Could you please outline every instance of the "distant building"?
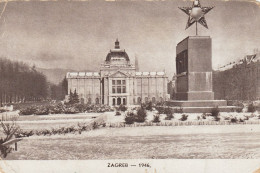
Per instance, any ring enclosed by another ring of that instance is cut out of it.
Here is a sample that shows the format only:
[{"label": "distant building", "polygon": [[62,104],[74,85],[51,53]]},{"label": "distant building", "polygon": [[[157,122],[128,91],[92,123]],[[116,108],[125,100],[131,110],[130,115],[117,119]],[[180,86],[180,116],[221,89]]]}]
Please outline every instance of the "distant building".
[{"label": "distant building", "polygon": [[170,95],[170,100],[176,100],[176,76],[174,73],[174,77],[173,75],[172,80],[168,81],[168,86],[167,86],[169,97]]},{"label": "distant building", "polygon": [[134,65],[130,63],[130,59],[128,55],[124,49],[120,49],[120,45],[117,39],[115,43],[115,48],[108,53],[104,62],[101,66],[98,72],[67,72],[68,88],[68,93],[75,90],[79,95],[80,99],[82,103],[95,104],[105,104],[110,106],[123,104],[124,105],[132,105],[150,101],[154,102],[159,102],[164,101],[168,99],[167,88],[167,77],[165,72],[140,72],[137,70],[135,65],[138,65],[137,59]]},{"label": "distant building", "polygon": [[237,62],[230,63],[222,67],[218,70],[213,73],[213,90],[215,94],[215,99],[239,100],[255,100],[260,99],[260,53],[256,52],[255,54],[246,56],[242,59]]}]

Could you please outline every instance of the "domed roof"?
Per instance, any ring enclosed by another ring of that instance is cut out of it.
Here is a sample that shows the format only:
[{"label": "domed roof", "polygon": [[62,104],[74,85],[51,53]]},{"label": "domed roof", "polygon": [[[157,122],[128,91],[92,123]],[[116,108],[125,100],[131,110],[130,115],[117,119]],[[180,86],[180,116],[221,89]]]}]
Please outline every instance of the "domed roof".
[{"label": "domed roof", "polygon": [[118,38],[115,43],[115,48],[111,50],[110,51],[107,55],[106,57],[106,61],[111,61],[112,58],[121,58],[119,59],[123,58],[127,61],[131,61],[130,60],[127,53],[124,51],[126,50],[120,49]]}]

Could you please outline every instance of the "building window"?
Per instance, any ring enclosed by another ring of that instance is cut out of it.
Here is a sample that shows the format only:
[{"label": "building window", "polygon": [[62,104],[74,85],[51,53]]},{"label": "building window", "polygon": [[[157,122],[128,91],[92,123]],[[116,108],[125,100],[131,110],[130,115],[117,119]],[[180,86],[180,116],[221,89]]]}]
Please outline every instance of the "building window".
[{"label": "building window", "polygon": [[126,93],[126,81],[124,80],[112,80],[112,93]]},{"label": "building window", "polygon": [[112,93],[116,93],[116,91],[115,86],[112,86]]},{"label": "building window", "polygon": [[117,99],[117,105],[121,105],[121,98],[119,96]]},{"label": "building window", "polygon": [[116,103],[116,101],[114,97],[113,99],[113,105],[117,104]]}]

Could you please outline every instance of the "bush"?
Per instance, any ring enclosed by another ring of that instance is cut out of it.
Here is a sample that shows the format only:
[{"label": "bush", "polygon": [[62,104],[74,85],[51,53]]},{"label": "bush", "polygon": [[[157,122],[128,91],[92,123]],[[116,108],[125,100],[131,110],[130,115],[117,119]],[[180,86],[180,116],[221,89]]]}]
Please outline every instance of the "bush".
[{"label": "bush", "polygon": [[118,109],[120,111],[125,112],[127,109],[127,107],[121,104]]},{"label": "bush", "polygon": [[218,116],[214,116],[215,121],[220,121],[220,117]]},{"label": "bush", "polygon": [[145,122],[147,115],[146,110],[142,107],[138,109],[136,118],[135,119],[136,122]]},{"label": "bush", "polygon": [[97,129],[98,127],[98,123],[96,122],[94,122],[92,126],[92,129]]},{"label": "bush", "polygon": [[183,113],[183,108],[181,107],[177,108],[174,110],[174,112],[179,113]]},{"label": "bush", "polygon": [[50,105],[49,108],[49,113],[54,114],[61,114],[65,112],[65,105],[64,105],[60,103],[61,104],[54,105]]},{"label": "bush", "polygon": [[164,114],[165,113],[165,109],[162,107],[158,106],[156,107],[155,107],[159,114]]},{"label": "bush", "polygon": [[182,121],[186,121],[188,117],[188,115],[182,114],[182,117],[179,119]]},{"label": "bush", "polygon": [[219,116],[219,113],[220,111],[218,107],[214,107],[216,108],[212,108],[211,111],[211,116],[215,117]]},{"label": "bush", "polygon": [[48,115],[49,113],[49,108],[44,106],[40,106],[42,107],[38,107],[35,112],[34,114],[37,115]]},{"label": "bush", "polygon": [[243,107],[238,107],[237,109],[236,107],[236,112],[241,113],[243,109]]},{"label": "bush", "polygon": [[151,111],[152,111],[153,106],[152,103],[153,102],[149,102],[147,103],[149,104],[145,105],[145,109]]},{"label": "bush", "polygon": [[224,120],[230,120],[230,117],[224,117]]},{"label": "bush", "polygon": [[66,107],[64,113],[67,114],[75,114],[80,112],[77,108],[72,106],[73,107]]},{"label": "bush", "polygon": [[249,116],[245,116],[245,119],[243,120],[249,120]]},{"label": "bush", "polygon": [[19,114],[22,115],[31,115],[35,114],[36,110],[37,112],[37,107],[35,106],[29,106],[31,107],[27,107],[20,110]]},{"label": "bush", "polygon": [[167,115],[172,115],[173,113],[172,109],[170,107],[166,107],[168,108],[165,108],[164,113]]},{"label": "bush", "polygon": [[244,120],[240,118],[239,121],[240,122],[244,122]]},{"label": "bush", "polygon": [[[77,104],[67,104],[65,105],[60,103],[58,104],[42,105],[38,106],[34,106],[34,105],[26,107],[27,108],[20,108],[20,115],[34,115],[32,114],[39,115],[58,114],[63,114],[61,113],[69,114],[73,114],[83,112],[99,112],[112,111],[110,107],[109,106],[101,105],[95,105]],[[125,107],[121,110],[126,109],[126,107]]]},{"label": "bush", "polygon": [[75,104],[74,107],[80,112],[85,112],[87,109],[87,105],[81,104]]},{"label": "bush", "polygon": [[170,120],[174,118],[173,114],[168,114],[167,116],[166,114],[165,120]]},{"label": "bush", "polygon": [[232,118],[230,120],[231,123],[237,123],[237,121],[238,121],[236,117]]},{"label": "bush", "polygon": [[135,114],[132,112],[128,112],[125,118],[125,123],[128,124],[133,124],[135,121]]},{"label": "bush", "polygon": [[121,114],[118,110],[115,115],[116,116],[120,116]]},{"label": "bush", "polygon": [[165,120],[172,120],[170,119],[174,118],[172,109],[168,107],[168,108],[165,109],[165,112],[166,116]]},{"label": "bush", "polygon": [[256,107],[252,104],[254,103],[252,103],[248,105],[248,112],[251,112],[252,113],[256,111]]},{"label": "bush", "polygon": [[160,115],[158,114],[156,115],[154,115],[153,123],[154,122],[155,123],[159,123],[160,121]]}]

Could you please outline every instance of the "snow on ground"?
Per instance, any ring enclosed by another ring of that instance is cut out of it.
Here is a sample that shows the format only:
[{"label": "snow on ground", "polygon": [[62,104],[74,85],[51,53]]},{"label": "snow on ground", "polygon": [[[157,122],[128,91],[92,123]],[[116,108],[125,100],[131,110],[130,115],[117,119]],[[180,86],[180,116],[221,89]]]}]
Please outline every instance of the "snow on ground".
[{"label": "snow on ground", "polygon": [[[202,113],[175,113],[173,114],[174,118],[171,120],[165,120],[166,114],[160,114],[160,121],[163,122],[175,122],[180,121],[179,119],[181,118],[183,114],[188,115],[188,117],[186,121],[210,121],[214,121],[214,117],[210,116],[206,116],[206,119],[202,119]],[[260,114],[258,112],[252,113],[246,113],[240,112],[242,113],[232,112],[220,112],[220,116],[221,120],[225,120],[226,117],[232,118],[236,117],[238,119],[243,119],[247,116],[251,117],[250,118],[250,120],[259,120],[257,116]],[[114,123],[125,122],[125,120],[124,119],[127,112],[121,112],[121,115],[117,116],[114,115],[117,113],[113,112],[108,112],[104,114],[106,114],[108,118],[107,122],[110,123]],[[147,111],[147,116],[146,121],[153,121],[154,117],[157,113],[157,111]],[[201,118],[198,120],[198,115]]]},{"label": "snow on ground", "polygon": [[260,133],[260,130],[259,125],[241,125],[238,124],[234,125],[221,125],[199,126],[153,126],[135,127],[113,128],[103,128],[85,132],[82,132],[79,136],[79,134],[54,135],[48,136],[33,136],[29,137],[30,139],[53,138],[75,138],[98,137],[107,136],[105,137],[124,136],[142,136],[165,135],[176,135],[199,134],[215,134],[238,133]]}]

